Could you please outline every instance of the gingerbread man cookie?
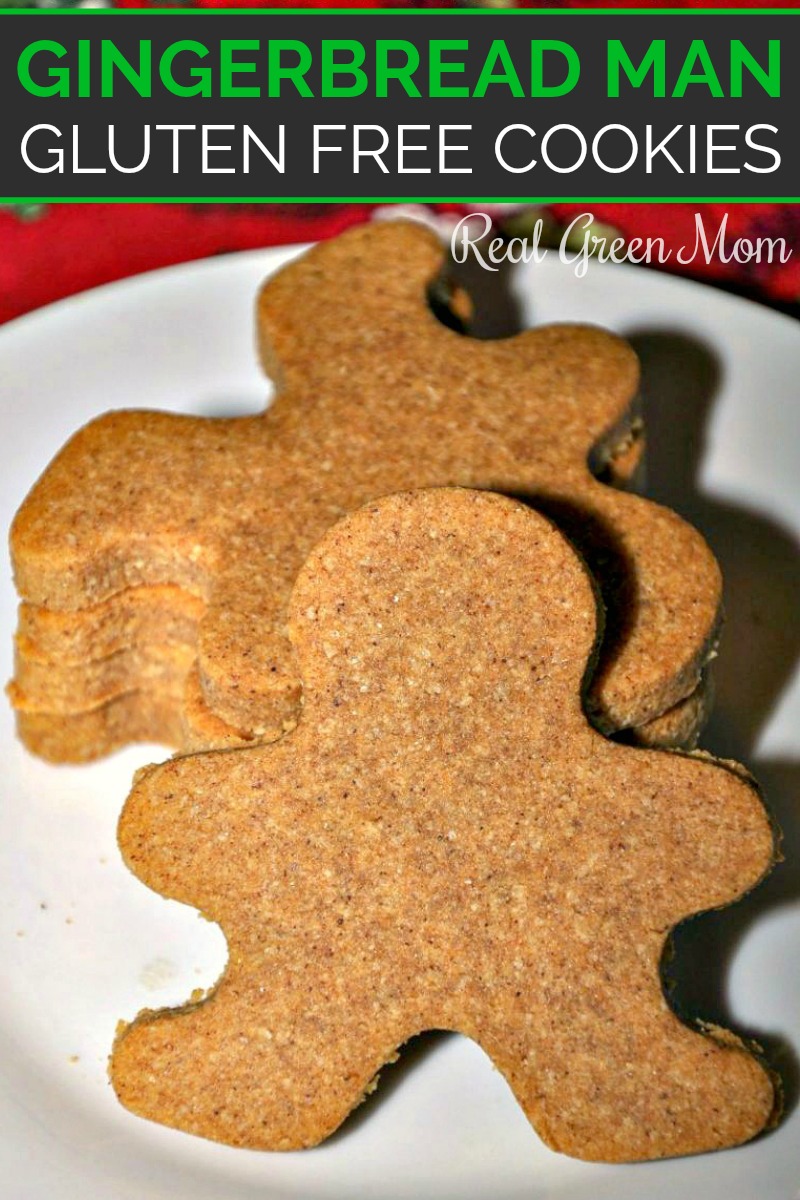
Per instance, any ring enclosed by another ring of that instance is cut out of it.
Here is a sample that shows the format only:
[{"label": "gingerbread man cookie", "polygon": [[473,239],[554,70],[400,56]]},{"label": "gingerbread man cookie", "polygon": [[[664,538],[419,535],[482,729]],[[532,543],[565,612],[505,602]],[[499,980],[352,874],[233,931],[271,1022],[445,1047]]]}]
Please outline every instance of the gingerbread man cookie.
[{"label": "gingerbread man cookie", "polygon": [[[131,589],[172,586],[198,597],[204,605],[196,646],[201,703],[194,706],[195,745],[222,722],[233,738],[274,739],[295,718],[300,688],[285,633],[286,602],[296,573],[314,543],[338,518],[379,495],[420,486],[456,484],[514,494],[549,512],[563,525],[598,577],[608,612],[606,634],[588,702],[599,727],[608,732],[649,722],[693,692],[716,633],[721,577],[703,538],[671,512],[595,479],[620,438],[627,438],[638,381],[637,359],[623,340],[593,327],[551,325],[490,343],[464,337],[435,319],[425,296],[442,267],[443,249],[430,232],[412,224],[364,226],[315,248],[272,278],[262,291],[258,315],[262,358],[278,392],[274,403],[261,417],[211,420],[148,412],[112,412],[81,430],[47,469],[16,517],[11,539],[16,578],[22,598],[34,606],[71,612],[79,624],[86,612],[118,601],[126,609]],[[17,707],[43,712],[41,701],[27,704],[18,680]],[[128,691],[140,685],[131,674]]]},{"label": "gingerbread man cookie", "polygon": [[288,625],[305,691],[297,729],[274,744],[178,758],[142,773],[120,818],[120,846],[130,868],[155,891],[198,908],[223,928],[230,949],[227,970],[209,997],[180,1011],[144,1012],[119,1035],[112,1057],[111,1078],[122,1103],[139,1115],[233,1145],[277,1149],[309,1147],[329,1135],[358,1103],[402,1043],[423,1029],[457,1030],[478,1042],[502,1072],[537,1132],[551,1147],[588,1160],[625,1161],[691,1153],[741,1143],[766,1126],[776,1108],[771,1076],[731,1033],[702,1034],[679,1021],[665,1000],[659,969],[670,928],[693,912],[728,904],[760,879],[774,861],[773,833],[752,782],[715,761],[608,742],[587,722],[581,701],[596,640],[596,595],[571,545],[546,519],[508,498],[446,488],[385,498],[337,524],[311,553],[293,590]]}]

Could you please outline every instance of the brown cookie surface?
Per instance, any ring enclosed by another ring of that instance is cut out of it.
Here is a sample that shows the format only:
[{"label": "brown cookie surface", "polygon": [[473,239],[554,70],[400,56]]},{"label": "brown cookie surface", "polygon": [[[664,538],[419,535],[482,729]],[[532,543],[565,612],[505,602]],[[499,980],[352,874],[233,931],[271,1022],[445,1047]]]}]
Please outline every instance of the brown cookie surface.
[{"label": "brown cookie surface", "polygon": [[31,751],[47,761],[56,764],[84,764],[136,742],[152,742],[177,747],[184,741],[179,716],[183,688],[182,684],[173,693],[163,686],[151,690],[144,688],[125,693],[97,707],[70,714],[20,709],[16,713],[17,726],[20,737]]},{"label": "brown cookie surface", "polygon": [[753,783],[711,760],[630,748],[605,740],[585,719],[581,695],[596,639],[596,598],[589,577],[569,544],[547,520],[513,501],[485,493],[446,489],[389,497],[338,523],[312,552],[294,587],[288,624],[303,682],[303,712],[295,730],[274,744],[179,758],[141,774],[120,819],[120,847],[129,866],[152,889],[198,908],[221,925],[229,946],[228,969],[209,998],[182,1011],[145,1012],[119,1035],[110,1070],[118,1096],[134,1113],[232,1145],[279,1149],[311,1146],[331,1133],[364,1095],[399,1045],[422,1029],[455,1029],[480,1043],[503,1074],[537,1132],[551,1147],[588,1160],[623,1161],[690,1153],[741,1143],[765,1127],[775,1107],[771,1077],[732,1035],[705,1036],[681,1023],[664,1000],[659,968],[669,929],[691,913],[729,903],[759,880],[774,860],[773,832]]},{"label": "brown cookie surface", "polygon": [[624,341],[592,327],[550,326],[491,343],[463,337],[436,321],[426,301],[426,290],[441,268],[443,249],[427,231],[408,224],[365,226],[315,248],[267,282],[258,305],[262,355],[278,395],[263,417],[213,420],[146,412],[113,412],[81,430],[43,474],[15,520],[11,549],[22,598],[43,608],[82,611],[140,586],[176,586],[204,601],[197,650],[203,701],[214,717],[245,734],[281,727],[296,714],[299,684],[284,630],[287,598],[297,571],[316,540],[342,515],[380,494],[426,485],[459,484],[521,495],[562,521],[599,579],[610,618],[590,701],[597,722],[605,731],[642,724],[687,696],[695,686],[716,625],[720,588],[717,566],[701,537],[672,512],[597,482],[589,468],[590,455],[626,426],[639,379],[636,358]]},{"label": "brown cookie surface", "polygon": [[694,750],[712,712],[714,701],[714,686],[712,669],[710,665],[705,668],[696,689],[687,697],[669,709],[663,714],[642,725],[630,728],[618,735],[619,739],[638,746],[671,749]]},{"label": "brown cookie surface", "polygon": [[128,589],[95,606],[90,606],[75,612],[22,603],[19,607],[17,641],[26,652],[39,659],[50,659],[54,667],[81,666],[123,651],[139,651],[143,648],[181,643],[196,645],[198,624],[205,606],[199,598],[178,587],[164,586]]},{"label": "brown cookie surface", "polygon": [[69,715],[98,707],[130,691],[145,689],[180,694],[182,684],[194,663],[193,647],[182,642],[145,645],[139,643],[130,649],[119,650],[105,657],[88,661],[80,665],[55,665],[51,659],[41,659],[18,639],[15,649],[15,680],[7,689],[16,711],[47,711]]}]

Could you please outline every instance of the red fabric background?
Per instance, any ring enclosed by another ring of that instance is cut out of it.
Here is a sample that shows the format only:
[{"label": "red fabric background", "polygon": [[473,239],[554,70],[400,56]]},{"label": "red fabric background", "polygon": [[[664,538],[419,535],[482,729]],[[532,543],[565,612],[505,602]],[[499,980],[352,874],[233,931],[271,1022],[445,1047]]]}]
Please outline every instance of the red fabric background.
[{"label": "red fabric background", "polygon": [[[321,239],[370,217],[371,206],[107,205],[54,205],[43,215],[27,220],[12,212],[0,212],[0,322],[68,295],[123,277],[162,266],[241,249]],[[727,210],[730,236],[783,236],[795,252],[787,264],[748,265],[694,262],[686,271],[694,276],[732,283],[766,299],[792,303],[800,298],[800,206],[746,205],[605,205],[591,206],[596,219],[611,224],[627,236],[662,236],[669,247],[694,244],[694,211],[703,211],[708,230],[714,230]],[[586,208],[579,205],[556,205],[552,212],[565,223]]]}]

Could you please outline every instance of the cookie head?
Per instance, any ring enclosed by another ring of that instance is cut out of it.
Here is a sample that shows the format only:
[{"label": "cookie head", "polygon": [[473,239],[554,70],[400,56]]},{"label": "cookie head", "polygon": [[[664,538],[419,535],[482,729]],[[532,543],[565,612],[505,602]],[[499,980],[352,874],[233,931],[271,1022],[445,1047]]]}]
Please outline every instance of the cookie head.
[{"label": "cookie head", "polygon": [[480,432],[494,442],[498,473],[511,457],[519,463],[537,462],[540,470],[582,470],[596,445],[628,421],[639,382],[639,362],[627,341],[595,325],[557,324],[526,330],[503,339],[483,340],[462,336],[435,317],[429,293],[446,268],[445,250],[437,236],[420,225],[393,221],[358,227],[293,262],[265,283],[257,301],[257,334],[262,364],[281,392],[293,391],[296,400],[317,410],[347,405],[349,418],[357,423],[359,411],[378,420],[389,417],[395,426],[395,442],[410,419],[417,457],[425,421],[443,453],[442,439],[470,444]]},{"label": "cookie head", "polygon": [[[351,230],[346,237],[346,269],[342,271],[341,242],[336,240],[271,278],[260,293],[257,308],[257,326],[262,365],[276,383],[313,374],[318,369],[323,375],[328,374],[327,353],[351,353],[361,347],[378,367],[383,353],[389,354],[395,347],[392,332],[398,337],[414,336],[419,329],[433,329],[437,323],[426,301],[427,293],[443,271],[442,243],[432,232],[419,225],[393,222]],[[381,335],[388,341],[374,343]]]},{"label": "cookie head", "polygon": [[[457,725],[496,720],[504,709],[523,713],[532,703],[561,722],[579,722],[581,683],[596,638],[597,602],[590,579],[557,529],[542,519],[531,522],[523,506],[499,496],[443,489],[386,499],[361,511],[312,552],[295,586],[289,616],[290,635],[297,648],[307,705],[336,703],[378,714],[398,704],[422,719],[443,720],[449,713]],[[572,712],[564,712],[565,694],[573,700]]]}]

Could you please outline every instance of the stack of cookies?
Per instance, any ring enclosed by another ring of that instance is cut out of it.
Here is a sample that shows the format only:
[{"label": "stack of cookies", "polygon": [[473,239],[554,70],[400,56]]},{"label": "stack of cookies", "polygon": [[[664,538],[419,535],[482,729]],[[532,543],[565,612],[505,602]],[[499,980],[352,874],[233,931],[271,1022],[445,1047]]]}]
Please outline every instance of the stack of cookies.
[{"label": "stack of cookies", "polygon": [[558,521],[592,569],[606,609],[606,630],[586,706],[598,728],[649,745],[687,746],[696,738],[708,705],[703,670],[714,649],[720,602],[720,573],[703,539],[675,515],[619,488],[629,480],[641,450],[637,359],[624,341],[593,327],[551,326],[492,343],[465,338],[436,319],[427,298],[442,271],[443,249],[433,235],[411,223],[364,227],[316,248],[265,284],[257,309],[261,360],[276,384],[277,398],[263,416],[217,421],[144,412],[112,412],[80,431],[50,466],[21,508],[12,532],[12,553],[22,602],[12,696],[23,740],[35,752],[55,762],[85,761],[139,739],[157,740],[183,750],[275,739],[296,720],[300,688],[284,630],[287,596],[304,557],[332,523],[377,496],[418,487],[453,485],[501,491],[530,503]]},{"label": "stack of cookies", "polygon": [[297,259],[263,287],[257,312],[261,357],[277,399],[261,417],[209,420],[149,412],[113,412],[81,430],[50,465],[20,509],[11,536],[21,604],[13,698],[25,744],[51,761],[85,761],[135,739],[163,740],[184,755],[141,774],[121,818],[120,844],[128,865],[154,890],[196,906],[223,926],[231,953],[226,975],[204,1000],[176,1013],[145,1013],[120,1033],[111,1063],[114,1087],[132,1112],[233,1145],[285,1149],[313,1145],[337,1128],[406,1038],[426,1028],[454,1028],[477,1040],[496,1062],[539,1134],[556,1150],[612,1162],[687,1153],[743,1142],[770,1122],[777,1107],[772,1076],[732,1033],[684,1026],[665,1004],[659,973],[668,930],[692,912],[728,903],[764,876],[775,856],[773,833],[752,780],[732,765],[642,748],[693,746],[707,711],[706,667],[715,650],[722,582],[705,541],[676,515],[625,490],[640,455],[637,360],[624,341],[594,327],[550,326],[491,343],[466,338],[437,319],[428,300],[444,266],[438,240],[413,224],[362,227]]}]

